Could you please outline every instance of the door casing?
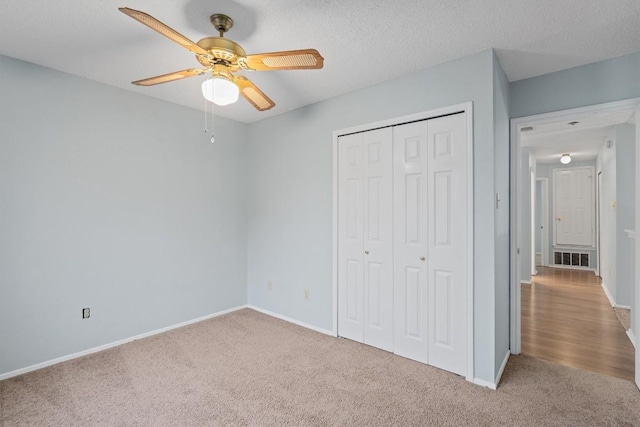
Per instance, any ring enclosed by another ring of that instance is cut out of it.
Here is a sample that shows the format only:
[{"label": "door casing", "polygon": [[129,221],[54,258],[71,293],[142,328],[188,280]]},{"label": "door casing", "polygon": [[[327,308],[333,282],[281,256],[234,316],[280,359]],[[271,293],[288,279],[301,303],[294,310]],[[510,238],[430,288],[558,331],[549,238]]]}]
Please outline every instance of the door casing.
[{"label": "door casing", "polygon": [[[510,333],[510,348],[512,354],[521,354],[521,298],[520,279],[521,264],[518,253],[520,245],[518,227],[522,213],[522,208],[518,202],[518,198],[522,191],[520,178],[521,170],[519,161],[522,144],[520,130],[523,126],[538,125],[563,121],[567,122],[577,120],[602,112],[612,112],[625,110],[636,111],[636,169],[640,172],[640,98],[625,100],[554,112],[518,118],[511,119],[510,139],[511,165],[510,181],[511,185],[510,244],[510,302],[511,310]],[[640,312],[640,240],[636,238],[636,273],[635,288],[636,310]],[[640,225],[640,173],[636,173],[636,230]],[[640,351],[636,351],[636,383],[640,388]],[[640,330],[640,315],[636,315],[636,330]]]}]

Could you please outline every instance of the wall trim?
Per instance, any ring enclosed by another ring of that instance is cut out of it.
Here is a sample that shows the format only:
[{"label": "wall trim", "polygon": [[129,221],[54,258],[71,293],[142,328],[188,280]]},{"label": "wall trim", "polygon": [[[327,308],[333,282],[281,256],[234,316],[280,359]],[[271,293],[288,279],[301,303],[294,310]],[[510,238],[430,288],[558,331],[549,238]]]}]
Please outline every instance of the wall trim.
[{"label": "wall trim", "polygon": [[[521,147],[521,140],[520,129],[525,126],[538,125],[563,121],[581,120],[581,118],[602,111],[612,112],[617,111],[636,111],[636,117],[640,117],[640,97],[563,110],[510,119],[510,143],[511,161],[510,186],[511,190],[510,205],[510,288],[511,292],[510,311],[510,345],[512,354],[521,354],[521,295],[520,284],[521,265],[517,251],[521,243],[521,231],[520,229],[522,204],[518,201],[522,190],[520,157]],[[640,384],[640,369],[636,372],[638,384]],[[640,150],[637,150],[636,156],[640,159]],[[636,298],[640,299],[640,292],[636,292]],[[639,278],[636,282],[636,286],[640,286]],[[640,181],[640,173],[635,179]],[[640,249],[640,241],[635,245]],[[636,356],[640,361],[640,351]],[[636,257],[640,257],[640,253],[636,253]],[[640,209],[637,214],[640,218]]]},{"label": "wall trim", "polygon": [[472,381],[474,384],[491,389],[492,390],[497,390],[497,388],[496,384],[491,382],[492,381],[487,381],[482,379],[476,378],[475,377]]},{"label": "wall trim", "polygon": [[248,308],[266,315],[283,320],[296,325],[327,335],[334,337],[337,337],[337,334],[330,330],[314,326],[304,322],[299,321],[295,319],[267,310],[252,305],[248,305],[247,308]]},{"label": "wall trim", "polygon": [[506,367],[508,361],[512,351],[508,350],[507,351],[500,367],[494,381],[492,382],[477,378],[474,378],[472,382],[477,385],[483,386],[492,390],[497,390],[500,381]]},{"label": "wall trim", "polygon": [[504,358],[500,368],[496,376],[495,381],[496,389],[500,382],[500,381],[505,369],[511,353],[510,351],[507,351]]},{"label": "wall trim", "polygon": [[521,286],[523,284],[529,285],[532,285],[532,281],[521,280],[520,282]]},{"label": "wall trim", "polygon": [[99,346],[43,362],[23,368],[12,371],[6,373],[0,374],[0,381],[17,376],[67,361],[95,353],[115,347],[137,340],[145,338],[196,323],[224,315],[236,311],[247,308],[247,304],[214,313],[172,325],[123,339]]},{"label": "wall trim", "polygon": [[625,305],[617,304],[615,300],[608,289],[605,282],[602,282],[601,285],[609,302],[612,307],[617,308],[626,309],[630,310],[632,308],[628,305]]},{"label": "wall trim", "polygon": [[609,302],[612,307],[616,307],[616,304],[615,300],[611,294],[605,282],[603,281],[601,284],[602,289],[603,289],[606,296]]},{"label": "wall trim", "polygon": [[636,347],[636,338],[634,333],[632,329],[628,329],[626,332],[626,333],[635,349]]},{"label": "wall trim", "polygon": [[596,275],[596,271],[595,269],[590,267],[572,266],[556,264],[550,264],[549,267],[563,269],[577,270],[584,271],[588,271],[592,272]]}]

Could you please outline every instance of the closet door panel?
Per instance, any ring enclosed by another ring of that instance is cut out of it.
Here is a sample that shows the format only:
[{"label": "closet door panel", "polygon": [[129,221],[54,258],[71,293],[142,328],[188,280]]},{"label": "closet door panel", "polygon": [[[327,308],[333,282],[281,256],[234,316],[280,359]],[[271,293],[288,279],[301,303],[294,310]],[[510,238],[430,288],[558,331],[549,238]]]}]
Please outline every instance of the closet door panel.
[{"label": "closet door panel", "polygon": [[428,276],[428,364],[462,375],[466,375],[467,357],[467,268],[467,218],[468,212],[467,195],[467,169],[466,118],[464,114],[458,114],[428,121],[428,211],[426,216],[428,223],[428,250],[429,256],[427,260]]},{"label": "closet door panel", "polygon": [[361,135],[357,134],[339,138],[338,147],[338,296],[338,335],[360,342],[364,340],[363,246],[363,180],[364,162],[363,145]]},{"label": "closet door panel", "polygon": [[389,127],[362,133],[364,160],[363,180],[364,184],[364,198],[363,202],[364,220],[363,250],[364,260],[364,343],[389,351],[393,351],[393,263],[392,230],[393,218],[392,193],[392,131]]},{"label": "closet door panel", "polygon": [[426,363],[428,354],[427,319],[427,233],[427,125],[425,121],[393,127],[394,177],[394,352],[401,356]]},{"label": "closet door panel", "polygon": [[338,330],[340,336],[371,345],[389,351],[393,350],[393,302],[392,201],[392,174],[391,129],[387,128],[340,137],[338,143]]}]

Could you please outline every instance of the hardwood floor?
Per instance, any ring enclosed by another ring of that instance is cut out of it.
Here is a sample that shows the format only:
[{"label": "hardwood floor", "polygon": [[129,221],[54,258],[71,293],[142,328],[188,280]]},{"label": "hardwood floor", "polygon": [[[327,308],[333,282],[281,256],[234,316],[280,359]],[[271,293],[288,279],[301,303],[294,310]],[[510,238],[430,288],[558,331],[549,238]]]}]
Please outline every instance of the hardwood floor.
[{"label": "hardwood floor", "polygon": [[591,272],[545,267],[538,267],[538,275],[533,277],[532,285],[522,284],[522,353],[531,356],[569,366],[634,381],[634,349],[624,329],[617,319],[600,284],[600,279]]}]

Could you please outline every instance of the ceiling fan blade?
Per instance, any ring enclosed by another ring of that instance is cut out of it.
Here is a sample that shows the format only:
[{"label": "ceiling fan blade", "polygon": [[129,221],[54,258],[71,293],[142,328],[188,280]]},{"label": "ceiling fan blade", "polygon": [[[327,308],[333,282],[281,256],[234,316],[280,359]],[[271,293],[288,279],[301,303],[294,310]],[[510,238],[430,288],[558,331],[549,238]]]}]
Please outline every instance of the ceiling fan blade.
[{"label": "ceiling fan blade", "polygon": [[138,21],[161,34],[184,47],[185,48],[198,55],[203,55],[209,57],[210,55],[207,51],[189,39],[146,13],[125,7],[118,8],[123,13]]},{"label": "ceiling fan blade", "polygon": [[203,74],[210,70],[206,69],[195,69],[191,68],[183,70],[166,74],[153,77],[132,82],[133,84],[141,86],[150,86],[173,81],[186,78]]},{"label": "ceiling fan blade", "polygon": [[268,97],[256,86],[244,76],[234,75],[233,78],[233,82],[238,86],[243,97],[253,105],[257,110],[262,111],[268,110],[274,107],[275,103]]},{"label": "ceiling fan blade", "polygon": [[319,69],[323,68],[323,63],[324,59],[316,49],[305,49],[303,50],[298,50],[249,55],[243,58],[239,58],[238,61],[241,67],[248,70],[287,70],[310,69]]}]

